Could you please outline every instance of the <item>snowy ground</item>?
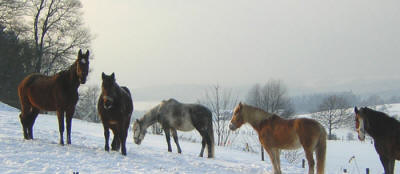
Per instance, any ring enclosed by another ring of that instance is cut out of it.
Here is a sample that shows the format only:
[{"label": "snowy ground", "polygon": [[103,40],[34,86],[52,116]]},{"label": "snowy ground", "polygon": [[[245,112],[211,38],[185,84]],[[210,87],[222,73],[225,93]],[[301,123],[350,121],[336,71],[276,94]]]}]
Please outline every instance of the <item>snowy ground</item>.
[{"label": "snowy ground", "polygon": [[[259,154],[244,152],[231,148],[215,147],[216,159],[199,158],[200,144],[181,141],[183,154],[176,154],[175,144],[171,140],[174,152],[168,154],[164,136],[147,135],[140,146],[133,143],[130,131],[127,144],[127,156],[125,157],[116,152],[107,152],[103,151],[104,145],[103,130],[101,124],[89,123],[85,121],[74,119],[72,127],[72,145],[61,146],[57,144],[58,140],[58,126],[56,117],[49,115],[39,115],[34,127],[34,141],[23,140],[22,131],[18,116],[18,110],[11,108],[0,103],[0,173],[70,173],[74,172],[87,173],[216,173],[220,174],[229,173],[272,173],[272,168],[268,159],[264,162],[260,161]],[[365,142],[354,141],[350,142],[340,141],[328,141],[326,174],[341,174],[343,168],[348,169],[349,173],[365,173],[365,168],[369,167],[372,174],[384,172],[372,144]],[[283,173],[296,174],[306,173],[307,169],[302,169],[299,164],[289,164],[283,157],[281,164]],[[349,163],[349,159],[353,156],[357,157]],[[395,173],[400,173],[398,168]],[[198,136],[195,132],[192,136]]]},{"label": "snowy ground", "polygon": [[[70,173],[78,171],[83,174],[86,173],[216,173],[220,174],[243,173],[268,173],[272,171],[270,163],[260,161],[258,155],[234,150],[216,147],[216,159],[199,158],[198,154],[200,150],[200,143],[181,142],[183,154],[177,154],[174,146],[174,152],[168,154],[164,136],[147,135],[145,139],[140,146],[133,143],[131,132],[127,144],[127,151],[128,155],[125,157],[116,152],[107,152],[103,151],[104,145],[103,130],[101,124],[96,124],[74,119],[72,127],[72,145],[61,146],[57,144],[58,140],[58,131],[57,120],[55,116],[41,115],[37,118],[34,128],[34,140],[23,140],[22,131],[18,117],[19,112],[12,109],[5,109],[2,106],[0,113],[0,173]],[[300,174],[305,172],[298,166],[292,166],[283,161],[283,171],[286,173],[293,173]]]}]

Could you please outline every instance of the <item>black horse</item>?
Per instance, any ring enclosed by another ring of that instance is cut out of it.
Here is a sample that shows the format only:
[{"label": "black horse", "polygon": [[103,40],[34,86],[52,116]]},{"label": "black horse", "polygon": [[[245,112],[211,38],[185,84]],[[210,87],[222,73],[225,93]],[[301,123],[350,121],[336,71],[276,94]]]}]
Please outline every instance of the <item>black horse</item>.
[{"label": "black horse", "polygon": [[400,160],[400,122],[384,113],[373,110],[366,107],[358,109],[357,107],[354,108],[356,115],[355,114],[356,128],[358,133],[358,137],[362,142],[365,138],[365,132],[369,134],[374,140],[375,148],[379,156],[385,171],[385,174],[393,174],[394,172],[395,160]]},{"label": "black horse", "polygon": [[102,72],[102,92],[99,98],[98,105],[98,112],[102,121],[104,129],[105,143],[105,150],[109,152],[109,129],[113,130],[114,137],[111,146],[112,150],[119,151],[121,146],[121,153],[126,156],[126,141],[131,115],[133,111],[133,105],[131,97],[131,93],[127,87],[120,87],[116,82],[114,72],[109,77]]}]

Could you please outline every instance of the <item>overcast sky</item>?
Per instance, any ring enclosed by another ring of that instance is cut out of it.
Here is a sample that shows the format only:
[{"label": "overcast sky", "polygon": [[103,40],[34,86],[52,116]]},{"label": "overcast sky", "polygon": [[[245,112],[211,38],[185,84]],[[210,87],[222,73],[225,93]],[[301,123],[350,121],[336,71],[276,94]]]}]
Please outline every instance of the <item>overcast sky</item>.
[{"label": "overcast sky", "polygon": [[369,81],[382,80],[400,81],[399,71],[400,61],[400,1],[362,0],[308,0],[304,1],[296,0],[140,0],[82,0],[83,4],[85,22],[96,37],[92,45],[95,58],[91,63],[93,70],[90,82],[100,84],[101,72],[110,73],[115,71],[118,83],[134,88],[140,88],[160,85],[191,84],[210,85],[218,83],[223,86],[231,86],[250,85],[256,83],[264,83],[269,79],[281,79],[289,86],[319,89],[342,84],[349,84],[353,81],[365,80]]}]

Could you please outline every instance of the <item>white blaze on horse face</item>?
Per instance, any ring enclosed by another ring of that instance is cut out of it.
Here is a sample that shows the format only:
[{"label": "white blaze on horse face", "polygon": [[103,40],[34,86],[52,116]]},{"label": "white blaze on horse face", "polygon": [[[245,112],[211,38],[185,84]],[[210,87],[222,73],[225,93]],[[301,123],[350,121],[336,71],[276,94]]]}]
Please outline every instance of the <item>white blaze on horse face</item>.
[{"label": "white blaze on horse face", "polygon": [[359,140],[363,141],[365,139],[365,135],[364,122],[362,118],[358,117],[358,119],[359,125],[357,129],[356,127],[358,134],[358,136]]},{"label": "white blaze on horse face", "polygon": [[86,60],[85,59],[81,59],[81,63],[84,64],[86,64]]}]

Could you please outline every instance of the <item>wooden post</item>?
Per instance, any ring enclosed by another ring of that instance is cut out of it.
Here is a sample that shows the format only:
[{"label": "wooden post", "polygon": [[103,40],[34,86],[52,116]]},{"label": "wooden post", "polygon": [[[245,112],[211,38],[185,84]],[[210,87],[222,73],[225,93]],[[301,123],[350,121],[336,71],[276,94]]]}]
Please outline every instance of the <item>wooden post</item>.
[{"label": "wooden post", "polygon": [[305,168],[305,159],[302,159],[302,168]]},{"label": "wooden post", "polygon": [[366,174],[369,174],[370,173],[369,168],[366,168]]},{"label": "wooden post", "polygon": [[261,147],[261,160],[264,161],[264,150],[262,144]]}]

